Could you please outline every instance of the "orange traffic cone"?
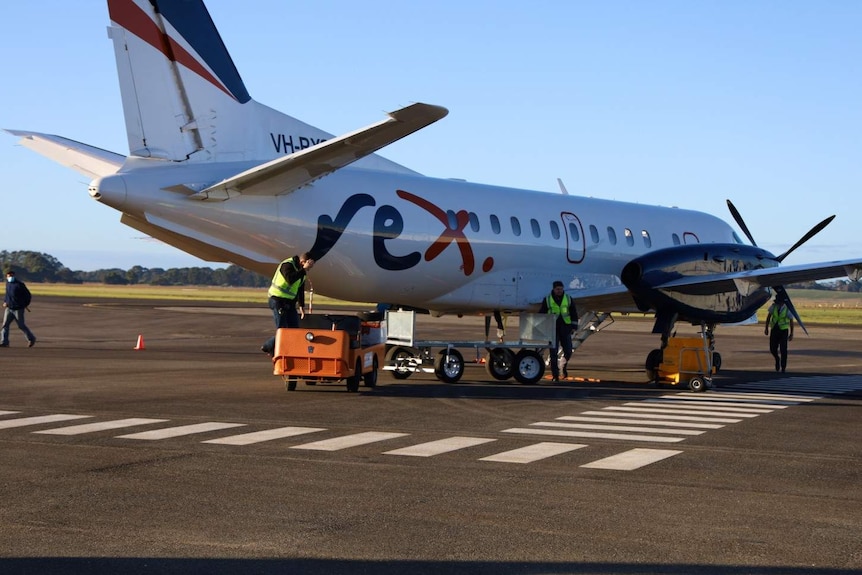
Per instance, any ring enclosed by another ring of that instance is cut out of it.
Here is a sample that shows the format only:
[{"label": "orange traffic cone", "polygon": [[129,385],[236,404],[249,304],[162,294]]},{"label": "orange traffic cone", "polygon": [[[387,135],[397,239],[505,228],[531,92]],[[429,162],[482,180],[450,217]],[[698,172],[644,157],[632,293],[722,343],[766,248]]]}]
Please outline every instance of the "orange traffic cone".
[{"label": "orange traffic cone", "polygon": [[145,350],[145,346],[144,341],[142,335],[138,335],[137,341],[135,346],[132,350]]}]

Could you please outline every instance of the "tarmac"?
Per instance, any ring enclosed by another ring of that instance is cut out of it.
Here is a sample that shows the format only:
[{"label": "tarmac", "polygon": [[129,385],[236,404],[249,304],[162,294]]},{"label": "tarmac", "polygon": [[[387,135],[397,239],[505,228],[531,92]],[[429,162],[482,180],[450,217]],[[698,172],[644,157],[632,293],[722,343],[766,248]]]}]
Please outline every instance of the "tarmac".
[{"label": "tarmac", "polygon": [[[791,342],[788,373],[775,373],[762,325],[718,327],[715,344],[724,359],[713,389],[697,395],[680,386],[651,387],[645,383],[644,360],[659,341],[648,320],[619,320],[586,341],[569,362],[570,381],[529,386],[493,380],[481,365],[471,363],[458,384],[443,384],[427,373],[399,380],[382,371],[377,388],[348,393],[342,384],[304,385],[289,393],[259,346],[272,334],[271,313],[261,305],[36,298],[26,319],[39,340],[32,349],[14,325],[9,347],[0,350],[0,573],[569,573],[862,574],[862,351],[859,329],[811,326]],[[419,317],[420,339],[480,339],[485,335],[482,317]],[[696,335],[694,327],[679,325],[679,334]]]}]

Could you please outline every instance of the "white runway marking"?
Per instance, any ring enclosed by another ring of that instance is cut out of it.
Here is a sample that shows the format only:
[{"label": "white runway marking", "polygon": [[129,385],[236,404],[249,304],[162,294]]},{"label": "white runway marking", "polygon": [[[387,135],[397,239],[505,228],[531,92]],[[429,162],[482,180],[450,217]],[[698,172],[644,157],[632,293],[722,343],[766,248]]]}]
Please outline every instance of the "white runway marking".
[{"label": "white runway marking", "polygon": [[758,401],[760,402],[747,402],[722,400],[719,398],[713,398],[709,400],[693,399],[682,397],[670,397],[666,398],[649,399],[644,401],[658,403],[663,403],[667,402],[689,406],[698,406],[710,408],[718,408],[741,409],[752,412],[769,412],[775,410],[785,409],[792,405],[796,405],[799,403],[781,403]]},{"label": "white runway marking", "polygon": [[[656,420],[628,419],[624,418],[625,414],[620,414],[616,417],[567,416],[558,417],[557,420],[572,421],[578,421],[598,423],[628,424],[672,427],[702,429],[718,429],[724,427],[724,424],[701,423],[670,421],[664,419]],[[614,416],[616,414],[603,414],[604,415]]]},{"label": "white runway marking", "polygon": [[350,435],[289,447],[292,449],[314,450],[327,451],[334,451],[367,444],[402,437],[409,435],[408,433],[374,432],[364,432]]},{"label": "white runway marking", "polygon": [[228,445],[247,445],[267,441],[317,432],[326,430],[324,428],[294,427],[283,427],[274,429],[267,430],[231,436],[223,438],[208,440],[201,442],[206,443]]},{"label": "white runway marking", "polygon": [[811,399],[798,399],[792,400],[785,397],[776,397],[772,398],[764,396],[753,397],[752,395],[715,393],[705,394],[681,393],[677,395],[667,395],[662,397],[666,399],[671,399],[693,401],[700,403],[713,403],[717,405],[752,406],[759,406],[757,405],[780,407],[795,405],[805,401],[811,401]]},{"label": "white runway marking", "polygon": [[0,410],[0,416],[14,414],[20,413],[21,412],[15,411],[6,411]]},{"label": "white runway marking", "polygon": [[646,399],[639,402],[629,402],[622,405],[629,406],[645,405],[676,409],[678,408],[692,410],[696,412],[706,412],[711,411],[720,412],[725,415],[747,414],[763,414],[772,412],[773,408],[755,408],[733,407],[723,407],[711,405],[700,405],[690,401],[679,401],[659,399]]},{"label": "white runway marking", "polygon": [[500,453],[490,456],[481,458],[480,461],[487,461],[507,463],[525,464],[565,453],[588,446],[584,444],[561,443],[549,442],[541,442],[532,445]]},{"label": "white runway marking", "polygon": [[673,456],[683,452],[682,451],[670,450],[662,450],[637,448],[618,454],[580,466],[586,468],[613,470],[630,471]]},{"label": "white runway marking", "polygon": [[700,435],[706,432],[704,430],[682,429],[651,427],[616,425],[589,424],[579,423],[539,422],[529,424],[534,426],[555,427],[573,429],[584,429],[599,430],[622,431],[635,432],[658,433],[686,435]]},{"label": "white runway marking", "polygon": [[609,410],[664,414],[679,414],[695,416],[729,416],[747,418],[751,418],[756,417],[761,414],[741,413],[735,412],[733,413],[714,411],[683,410],[684,406],[677,408],[670,406],[664,406],[660,407],[608,407],[603,409]]},{"label": "white runway marking", "polygon": [[[728,423],[738,423],[744,420],[737,419],[709,417],[668,415],[662,415],[647,413],[640,413],[633,409],[627,408],[620,408],[608,407],[601,411],[586,411],[581,415],[592,415],[613,416],[660,420],[667,420],[689,422],[705,422]],[[612,410],[618,410],[625,413],[616,413]]]},{"label": "white runway marking", "polygon": [[383,454],[422,457],[428,457],[461,449],[495,441],[495,439],[478,438],[468,437],[453,437],[424,443],[385,452]]},{"label": "white runway marking", "polygon": [[246,424],[212,422],[194,424],[125,435],[117,436],[119,438],[128,439],[151,440],[159,440],[200,433],[243,426]]},{"label": "white runway marking", "polygon": [[67,421],[92,417],[93,416],[81,415],[59,414],[51,415],[39,416],[0,421],[0,429],[6,429],[48,423],[53,423],[63,421]]},{"label": "white runway marking", "polygon": [[160,419],[130,418],[125,419],[94,423],[85,424],[33,432],[37,434],[67,435],[68,436],[115,429],[163,422],[168,420]]},{"label": "white runway marking", "polygon": [[540,429],[516,428],[511,428],[502,431],[505,433],[511,433],[537,435],[548,435],[566,437],[591,438],[602,439],[618,439],[632,441],[665,442],[667,443],[683,441],[684,438],[663,436],[641,435],[618,433],[580,432],[582,431]]}]

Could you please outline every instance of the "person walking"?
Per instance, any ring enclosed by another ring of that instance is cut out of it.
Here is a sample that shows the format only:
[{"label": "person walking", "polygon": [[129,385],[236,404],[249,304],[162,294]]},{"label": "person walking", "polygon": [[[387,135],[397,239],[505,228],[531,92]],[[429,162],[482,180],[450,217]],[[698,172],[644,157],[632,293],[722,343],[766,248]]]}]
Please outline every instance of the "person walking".
[{"label": "person walking", "polygon": [[775,371],[785,372],[787,363],[788,342],[793,340],[794,323],[786,299],[782,294],[778,294],[768,310],[764,334],[770,336],[769,349],[775,360]]},{"label": "person walking", "polygon": [[14,270],[10,269],[6,271],[6,288],[3,306],[4,310],[3,324],[0,333],[0,347],[9,347],[9,329],[13,319],[24,334],[28,342],[28,347],[33,347],[36,342],[36,338],[25,322],[25,313],[31,301],[31,295],[25,283],[17,279]]},{"label": "person walking", "polygon": [[[269,298],[269,306],[272,311],[276,329],[281,328],[294,328],[299,326],[299,319],[304,317],[304,291],[303,287],[307,277],[307,271],[314,267],[314,261],[307,252],[300,255],[295,255],[281,262],[276,269],[268,292]],[[275,340],[274,335],[261,346],[261,350],[271,356],[274,354]]]},{"label": "person walking", "polygon": [[554,281],[551,292],[542,302],[539,313],[550,313],[556,315],[556,343],[551,352],[550,362],[552,381],[556,382],[560,380],[559,351],[562,347],[563,356],[562,369],[563,378],[568,377],[567,363],[572,355],[573,349],[571,335],[573,329],[578,325],[578,316],[575,305],[570,296],[564,292],[564,284],[560,281]]}]

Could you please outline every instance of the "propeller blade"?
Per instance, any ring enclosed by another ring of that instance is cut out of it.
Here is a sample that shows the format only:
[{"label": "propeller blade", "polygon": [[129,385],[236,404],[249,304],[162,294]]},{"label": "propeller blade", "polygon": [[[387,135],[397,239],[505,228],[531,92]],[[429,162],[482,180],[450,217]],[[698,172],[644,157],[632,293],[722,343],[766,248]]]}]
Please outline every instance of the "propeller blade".
[{"label": "propeller blade", "polygon": [[729,199],[728,198],[727,204],[730,211],[736,222],[749,240],[750,240],[751,244],[756,247],[757,245],[752,235],[743,220],[741,215]]},{"label": "propeller blade", "polygon": [[815,226],[789,249],[779,256],[777,257],[777,261],[781,262],[792,252],[819,232],[829,224],[837,216],[833,215],[825,219]]},{"label": "propeller blade", "polygon": [[807,330],[805,326],[792,303],[792,302],[783,286],[777,286],[773,288],[779,298],[783,298],[789,310],[805,334],[809,335]]}]

